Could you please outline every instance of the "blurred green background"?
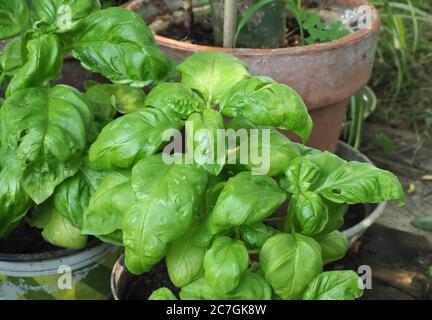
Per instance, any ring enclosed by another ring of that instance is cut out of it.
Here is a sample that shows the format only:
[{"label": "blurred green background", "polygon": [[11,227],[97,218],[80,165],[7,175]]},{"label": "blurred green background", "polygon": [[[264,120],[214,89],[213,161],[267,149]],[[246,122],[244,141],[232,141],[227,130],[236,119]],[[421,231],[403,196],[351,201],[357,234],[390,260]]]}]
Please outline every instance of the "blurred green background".
[{"label": "blurred green background", "polygon": [[378,98],[378,107],[372,115],[372,120],[383,121],[389,125],[413,129],[419,134],[428,135],[432,134],[432,0],[400,0],[394,1],[374,0],[370,1],[379,8],[382,20],[380,40],[374,72],[370,84]]}]

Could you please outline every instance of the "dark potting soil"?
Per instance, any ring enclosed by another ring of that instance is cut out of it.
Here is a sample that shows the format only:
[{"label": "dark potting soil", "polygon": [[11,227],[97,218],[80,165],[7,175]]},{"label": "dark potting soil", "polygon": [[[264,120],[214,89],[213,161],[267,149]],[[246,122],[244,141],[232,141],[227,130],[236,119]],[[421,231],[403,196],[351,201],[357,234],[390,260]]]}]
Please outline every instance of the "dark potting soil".
[{"label": "dark potting soil", "polygon": [[0,239],[0,253],[5,254],[33,254],[50,252],[58,250],[58,248],[45,241],[42,237],[40,229],[32,227],[27,223],[23,221],[6,239]]},{"label": "dark potting soil", "polygon": [[169,278],[166,266],[165,261],[163,261],[156,265],[155,265],[151,271],[140,276],[134,277],[127,283],[124,293],[123,300],[147,300],[154,290],[156,290],[162,287],[165,287],[169,289],[178,297],[179,289],[174,286],[171,282]]},{"label": "dark potting soil", "polygon": [[[0,239],[0,254],[14,254],[18,255],[35,254],[47,254],[55,256],[64,252],[74,251],[54,246],[43,239],[40,229],[31,226],[23,220],[12,232],[6,239]],[[87,248],[97,245],[101,241],[94,237],[88,237]]]},{"label": "dark potting soil", "polygon": [[[176,24],[172,25],[166,30],[157,34],[161,36],[180,41],[185,42],[189,42],[193,44],[209,46],[214,46],[215,42],[213,31],[213,27],[211,23],[211,18],[201,22],[195,22],[191,29],[191,33],[185,28],[184,24]],[[300,31],[298,27],[295,19],[291,18],[292,19],[287,19],[287,30],[292,30],[287,33],[284,46],[287,47],[293,47],[301,45],[301,40]]]},{"label": "dark potting soil", "polygon": [[171,25],[166,31],[158,33],[159,35],[172,39],[179,41],[189,42],[200,45],[213,46],[215,41],[214,40],[213,27],[210,21],[206,19],[206,21],[194,23],[191,34],[185,27],[184,24],[179,24]]},{"label": "dark potting soil", "polygon": [[350,228],[359,223],[364,219],[365,219],[368,214],[372,212],[373,208],[371,205],[363,205],[359,204],[361,205],[351,205],[348,210],[348,211],[344,217],[344,223],[341,229],[341,230],[345,230]]}]

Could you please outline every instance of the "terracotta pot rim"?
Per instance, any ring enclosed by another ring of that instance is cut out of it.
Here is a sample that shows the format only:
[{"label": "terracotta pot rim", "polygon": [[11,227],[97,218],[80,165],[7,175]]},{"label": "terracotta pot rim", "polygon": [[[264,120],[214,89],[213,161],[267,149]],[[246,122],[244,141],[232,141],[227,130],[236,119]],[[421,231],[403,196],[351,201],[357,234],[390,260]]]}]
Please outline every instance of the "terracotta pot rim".
[{"label": "terracotta pot rim", "polygon": [[[293,47],[270,49],[238,48],[226,48],[194,44],[184,42],[158,35],[155,35],[156,43],[169,47],[191,52],[200,51],[217,51],[239,56],[279,55],[301,55],[314,54],[325,51],[331,51],[373,36],[379,30],[380,22],[378,10],[372,5],[360,0],[356,0],[352,1],[348,1],[351,7],[362,5],[370,7],[372,15],[372,28],[370,29],[357,31],[340,39],[328,42],[302,46],[297,47]],[[340,2],[347,2],[346,0]]]}]

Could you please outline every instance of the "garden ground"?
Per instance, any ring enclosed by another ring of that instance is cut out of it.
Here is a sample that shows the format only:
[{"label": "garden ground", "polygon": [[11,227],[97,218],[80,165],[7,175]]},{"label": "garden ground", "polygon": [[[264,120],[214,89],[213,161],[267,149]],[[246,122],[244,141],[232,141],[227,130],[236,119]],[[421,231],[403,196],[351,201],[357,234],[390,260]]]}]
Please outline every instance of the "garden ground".
[{"label": "garden ground", "polygon": [[[406,205],[399,209],[396,203],[388,203],[385,211],[381,217],[352,248],[348,256],[336,264],[339,269],[351,268],[356,271],[359,265],[370,265],[373,274],[372,290],[366,290],[363,299],[432,299],[432,279],[428,276],[427,271],[432,264],[432,232],[423,231],[410,224],[414,218],[420,216],[432,216],[432,182],[430,178],[432,171],[432,143],[419,141],[417,135],[410,131],[390,128],[375,124],[367,124],[364,131],[364,142],[365,147],[362,151],[381,168],[390,170],[397,174],[407,192]],[[394,141],[395,150],[384,152],[381,146],[376,146],[374,142],[377,133],[384,133]]]}]

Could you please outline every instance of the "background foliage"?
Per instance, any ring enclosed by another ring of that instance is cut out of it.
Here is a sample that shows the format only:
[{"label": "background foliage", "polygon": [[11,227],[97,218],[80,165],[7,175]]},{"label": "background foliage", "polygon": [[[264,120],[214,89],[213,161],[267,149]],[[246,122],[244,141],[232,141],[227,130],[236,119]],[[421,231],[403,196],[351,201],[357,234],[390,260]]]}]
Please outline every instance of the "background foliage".
[{"label": "background foliage", "polygon": [[382,20],[382,25],[379,46],[373,76],[370,85],[378,97],[378,106],[371,119],[378,121],[383,121],[387,124],[405,128],[412,128],[422,135],[429,135],[432,131],[432,2],[428,0],[372,0],[371,2],[379,8]]}]

